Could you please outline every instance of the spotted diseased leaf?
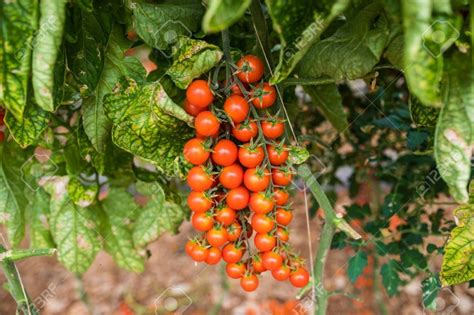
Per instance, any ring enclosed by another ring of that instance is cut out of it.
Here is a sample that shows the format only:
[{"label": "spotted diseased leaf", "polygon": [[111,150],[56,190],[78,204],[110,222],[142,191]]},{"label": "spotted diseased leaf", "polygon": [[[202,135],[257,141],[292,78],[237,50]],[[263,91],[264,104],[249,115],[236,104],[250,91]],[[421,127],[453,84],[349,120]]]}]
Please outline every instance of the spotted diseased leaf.
[{"label": "spotted diseased leaf", "polygon": [[215,66],[219,62],[223,55],[222,51],[216,46],[200,40],[195,40],[181,35],[172,49],[173,53],[173,64],[167,71],[167,73],[178,87],[184,89],[196,78],[207,72]]},{"label": "spotted diseased leaf", "polygon": [[398,287],[402,284],[402,282],[399,276],[398,272],[400,268],[398,263],[395,260],[391,259],[383,265],[380,272],[382,277],[382,283],[387,291],[388,295],[391,296],[395,295],[398,291]]},{"label": "spotted diseased leaf", "polygon": [[192,119],[184,110],[170,99],[159,82],[148,84],[139,88],[134,80],[127,80],[118,85],[113,94],[109,94],[104,97],[104,108],[109,119],[113,122],[112,137],[114,143],[121,148],[154,164],[161,171],[170,175],[181,174],[177,172],[184,167],[180,159],[185,142],[192,136],[192,130],[188,125]]},{"label": "spotted diseased leaf", "polygon": [[72,177],[69,181],[67,187],[67,191],[72,201],[78,206],[83,207],[87,207],[91,205],[95,200],[98,193],[98,185],[85,186],[76,178]]},{"label": "spotted diseased leaf", "polygon": [[420,101],[416,97],[412,96],[409,101],[409,105],[411,117],[414,123],[419,126],[426,127],[435,127],[438,118],[440,110],[438,108],[426,106],[422,105]]},{"label": "spotted diseased leaf", "polygon": [[50,213],[49,206],[49,195],[42,189],[37,189],[33,198],[30,202],[26,210],[26,217],[29,228],[30,247],[35,248],[56,248],[49,227],[49,219]]},{"label": "spotted diseased leaf", "polygon": [[137,182],[137,191],[142,194],[148,197],[148,203],[139,211],[140,213],[136,222],[133,235],[136,244],[140,246],[144,246],[148,243],[156,239],[166,231],[176,233],[180,225],[187,215],[187,211],[180,206],[165,199],[165,194],[161,186],[157,183],[153,183]]},{"label": "spotted diseased leaf", "polygon": [[297,165],[301,164],[308,160],[308,159],[310,155],[308,151],[305,148],[297,146],[292,146],[290,147],[289,148],[289,153],[288,160],[290,164]]},{"label": "spotted diseased leaf", "polygon": [[311,77],[315,78],[323,76],[329,76],[336,80],[351,79],[356,79],[369,73],[379,61],[386,46],[389,33],[387,19],[381,2],[372,2],[363,8],[354,16],[350,19],[331,36],[322,40],[311,47],[299,64],[298,75],[306,78]]},{"label": "spotted diseased leaf", "polygon": [[203,19],[202,26],[203,30],[207,33],[213,33],[221,31],[228,28],[242,17],[252,0],[231,1],[233,0],[210,0],[205,14]]},{"label": "spotted diseased leaf", "polygon": [[0,65],[1,69],[0,86],[0,102],[18,119],[22,119],[24,109],[27,105],[30,86],[29,84],[29,78],[31,67],[32,44],[37,25],[37,18],[38,0],[19,0],[17,1],[3,1],[0,5]]},{"label": "spotted diseased leaf", "polygon": [[434,153],[437,166],[441,176],[448,185],[451,195],[459,202],[464,203],[468,203],[468,193],[467,188],[470,177],[472,149],[474,144],[474,100],[472,90],[472,84],[474,76],[470,70],[467,74],[465,70],[466,64],[471,64],[470,56],[459,53],[455,53],[450,59],[446,60],[445,76],[443,80],[443,106],[436,127],[434,146]]},{"label": "spotted diseased leaf", "polygon": [[438,276],[432,276],[427,278],[422,281],[423,303],[424,307],[428,309],[435,309],[436,305],[436,299],[441,288],[441,284]]},{"label": "spotted diseased leaf", "polygon": [[191,36],[194,32],[198,31],[204,11],[200,1],[194,0],[165,0],[158,3],[139,3],[135,2],[131,7],[133,14],[133,22],[134,28],[137,32],[138,36],[149,45],[161,50],[165,50],[176,41],[176,37],[180,35]]},{"label": "spotted diseased leaf", "polygon": [[63,34],[66,15],[66,8],[67,0],[59,0],[55,1],[40,1],[40,19],[39,23],[40,27],[35,38],[35,45],[33,51],[32,67],[33,85],[35,100],[39,107],[47,111],[54,111],[62,100],[62,91],[65,73],[64,56],[62,49]]},{"label": "spotted diseased leaf", "polygon": [[359,251],[353,256],[349,259],[347,270],[348,276],[353,284],[356,280],[362,273],[364,269],[367,265],[368,264],[368,260],[367,253],[363,251]]},{"label": "spotted diseased leaf", "polygon": [[48,126],[49,118],[49,113],[42,109],[32,102],[29,102],[25,108],[23,118],[18,119],[8,111],[5,117],[5,124],[9,129],[14,140],[23,148],[35,144],[37,140]]}]

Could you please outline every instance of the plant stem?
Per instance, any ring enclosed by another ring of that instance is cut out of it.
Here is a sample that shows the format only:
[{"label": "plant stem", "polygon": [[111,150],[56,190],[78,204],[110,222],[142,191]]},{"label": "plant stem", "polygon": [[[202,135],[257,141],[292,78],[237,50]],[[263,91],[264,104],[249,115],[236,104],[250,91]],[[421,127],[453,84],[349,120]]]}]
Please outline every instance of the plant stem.
[{"label": "plant stem", "polygon": [[274,69],[274,65],[273,61],[271,57],[271,49],[268,36],[268,31],[264,14],[261,7],[260,0],[252,0],[249,8],[252,18],[254,29],[257,34],[257,41],[259,41],[263,52],[262,52],[265,58],[268,65],[267,65],[269,69]]},{"label": "plant stem", "polygon": [[288,78],[282,81],[281,84],[284,88],[285,87],[293,85],[320,85],[332,83],[335,83],[335,80],[330,78],[323,77],[321,78]]},{"label": "plant stem", "polygon": [[52,248],[45,249],[39,248],[41,249],[17,249],[5,251],[1,253],[0,254],[0,262],[2,262],[7,259],[12,261],[16,261],[31,257],[38,256],[51,256],[55,254],[56,253],[56,249]]}]

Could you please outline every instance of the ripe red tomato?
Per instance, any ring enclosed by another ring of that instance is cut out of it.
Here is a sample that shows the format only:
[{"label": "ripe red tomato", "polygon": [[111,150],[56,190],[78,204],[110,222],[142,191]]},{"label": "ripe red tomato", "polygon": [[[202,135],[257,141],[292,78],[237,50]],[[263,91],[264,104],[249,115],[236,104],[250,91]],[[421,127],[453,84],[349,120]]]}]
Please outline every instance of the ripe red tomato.
[{"label": "ripe red tomato", "polygon": [[260,233],[264,234],[269,232],[274,228],[275,224],[273,220],[269,217],[267,215],[261,214],[254,214],[252,217],[251,224],[252,228],[258,233]]},{"label": "ripe red tomato", "polygon": [[267,169],[263,170],[254,168],[250,168],[245,171],[244,176],[244,184],[246,188],[253,192],[258,192],[263,191],[269,186],[271,178],[270,177],[270,173]]},{"label": "ripe red tomato", "polygon": [[282,208],[278,208],[276,212],[276,220],[278,224],[285,226],[289,225],[289,224],[292,220],[292,218],[293,216],[291,211]]},{"label": "ripe red tomato", "polygon": [[247,118],[249,110],[249,106],[245,98],[239,95],[234,94],[228,97],[224,103],[224,110],[234,123],[235,124],[239,123],[243,121]]},{"label": "ripe red tomato", "polygon": [[188,240],[186,244],[185,245],[185,251],[190,257],[191,255],[191,254],[195,246],[197,246],[196,242],[192,240]]},{"label": "ripe red tomato", "polygon": [[257,192],[259,193],[252,193],[250,197],[249,206],[250,209],[256,213],[263,214],[265,214],[273,210],[275,204],[274,203],[273,199],[262,192]]},{"label": "ripe red tomato", "polygon": [[261,164],[265,156],[265,154],[263,148],[259,146],[255,146],[250,144],[245,144],[239,148],[238,155],[240,163],[244,166],[248,168],[254,168]]},{"label": "ripe red tomato", "polygon": [[234,243],[230,243],[225,246],[224,247],[222,251],[222,259],[228,263],[235,263],[239,261],[242,258],[244,250],[242,247],[237,247]]},{"label": "ripe red tomato", "polygon": [[226,266],[226,273],[230,278],[237,279],[241,277],[245,273],[245,269],[246,269],[244,264],[240,262],[236,263],[228,263]]},{"label": "ripe red tomato", "polygon": [[259,81],[263,77],[264,71],[264,66],[261,60],[257,56],[251,55],[246,55],[241,58],[236,64],[239,70],[237,75],[241,82],[252,83]]},{"label": "ripe red tomato", "polygon": [[229,166],[224,167],[221,171],[221,172],[219,176],[219,180],[223,187],[224,187],[228,189],[233,189],[238,187],[242,184],[244,173],[242,167],[238,164],[237,163]]},{"label": "ripe red tomato", "polygon": [[208,251],[208,255],[205,261],[206,263],[210,265],[214,265],[218,263],[221,259],[221,252],[219,248],[215,247],[211,247]]},{"label": "ripe red tomato", "polygon": [[236,214],[234,210],[228,207],[224,206],[219,208],[218,208],[215,215],[216,221],[226,226],[227,226],[231,225],[234,221],[236,217]]},{"label": "ripe red tomato", "polygon": [[268,83],[262,83],[264,84],[259,84],[258,86],[251,90],[250,95],[251,93],[252,102],[254,106],[260,109],[264,109],[272,106],[275,102],[277,97],[275,87],[271,85]]},{"label": "ripe red tomato", "polygon": [[281,267],[283,262],[283,259],[281,255],[277,253],[272,251],[268,251],[263,254],[262,258],[263,264],[267,270],[273,270],[277,269]]},{"label": "ripe red tomato", "polygon": [[210,175],[204,167],[200,166],[195,166],[188,172],[187,179],[187,183],[188,185],[193,191],[200,192],[207,190],[211,188],[214,182],[212,175]]},{"label": "ripe red tomato", "polygon": [[262,252],[271,251],[276,245],[276,238],[267,233],[263,234],[259,233],[257,233],[254,239],[254,243],[257,249]]},{"label": "ripe red tomato", "polygon": [[252,266],[253,272],[257,273],[261,273],[266,271],[266,269],[263,264],[262,254],[260,252],[258,255],[254,255],[252,258]]},{"label": "ripe red tomato", "polygon": [[248,142],[258,134],[258,127],[256,123],[257,122],[251,121],[248,123],[242,123],[235,125],[236,126],[232,128],[232,135],[238,140],[242,142]]},{"label": "ripe red tomato", "polygon": [[186,142],[184,146],[184,151],[183,149],[185,159],[192,164],[196,165],[200,165],[206,162],[210,155],[209,151],[206,146],[206,143],[203,139],[193,138]]},{"label": "ripe red tomato", "polygon": [[4,119],[5,113],[4,111],[0,109],[0,126],[3,126],[4,124]]},{"label": "ripe red tomato", "polygon": [[250,197],[249,192],[245,187],[241,186],[238,187],[230,190],[227,195],[226,200],[227,205],[231,208],[235,210],[241,210],[247,207],[249,200]]},{"label": "ripe red tomato", "polygon": [[[287,202],[289,198],[289,192],[283,189],[276,188],[274,191],[274,198],[276,205],[281,206],[285,205]],[[272,174],[272,178],[273,180],[273,176]]]},{"label": "ripe red tomato", "polygon": [[264,136],[270,139],[275,139],[283,135],[284,131],[284,123],[280,120],[266,120],[262,122],[262,129]]},{"label": "ripe red tomato", "polygon": [[227,227],[227,230],[228,240],[231,242],[238,240],[242,232],[242,226],[237,222],[233,222],[232,224]]},{"label": "ripe red tomato", "polygon": [[184,110],[190,115],[195,117],[196,116],[201,112],[207,110],[208,107],[199,107],[192,104],[186,99],[185,98],[184,105]]},{"label": "ripe red tomato", "polygon": [[289,232],[284,228],[278,227],[277,230],[276,235],[279,240],[283,242],[287,242],[289,239]]},{"label": "ripe red tomato", "polygon": [[5,137],[4,134],[4,132],[2,131],[0,131],[0,142],[3,142]]},{"label": "ripe red tomato", "polygon": [[249,292],[255,291],[258,287],[259,283],[258,277],[256,275],[252,274],[248,275],[245,275],[241,278],[240,283],[241,286],[244,291]]},{"label": "ripe red tomato", "polygon": [[191,191],[188,196],[187,199],[187,203],[191,210],[195,212],[205,212],[209,210],[212,206],[212,200],[205,192],[201,192]]},{"label": "ripe red tomato", "polygon": [[289,153],[285,145],[279,146],[267,145],[267,149],[268,155],[269,160],[272,165],[281,165],[285,163],[288,157]]},{"label": "ripe red tomato", "polygon": [[206,232],[206,238],[207,240],[210,245],[215,247],[219,247],[223,245],[228,241],[227,232],[224,228],[220,227],[215,227],[215,226]]},{"label": "ripe red tomato", "polygon": [[284,265],[282,265],[282,266],[278,268],[271,271],[273,278],[279,281],[283,281],[287,280],[290,276],[290,269],[288,266]]},{"label": "ripe red tomato", "polygon": [[206,213],[194,213],[192,216],[191,221],[192,225],[196,230],[201,231],[207,231],[211,229],[213,227],[214,223],[211,215],[210,215]]},{"label": "ripe red tomato", "polygon": [[193,260],[197,262],[200,262],[205,261],[208,255],[208,249],[200,245],[196,245],[192,250],[190,255]]},{"label": "ripe red tomato", "polygon": [[189,102],[194,105],[200,107],[206,107],[210,105],[214,100],[214,96],[207,82],[203,80],[196,80],[191,83],[187,89],[186,93],[186,97]]},{"label": "ripe red tomato", "polygon": [[272,176],[273,184],[281,186],[286,186],[290,184],[292,179],[292,174],[290,171],[281,169],[273,169],[272,172]]},{"label": "ripe red tomato", "polygon": [[226,139],[222,139],[214,146],[212,155],[212,159],[217,165],[224,166],[228,166],[234,163],[237,159],[238,153],[238,149],[235,143],[230,140]]},{"label": "ripe red tomato", "polygon": [[296,271],[291,272],[290,279],[291,284],[296,287],[301,288],[307,285],[309,281],[309,274],[307,270],[303,267],[299,267]]},{"label": "ripe red tomato", "polygon": [[196,116],[194,124],[196,131],[199,135],[206,136],[212,136],[216,134],[219,130],[220,126],[220,123],[216,116],[211,112],[209,111],[203,111]]}]

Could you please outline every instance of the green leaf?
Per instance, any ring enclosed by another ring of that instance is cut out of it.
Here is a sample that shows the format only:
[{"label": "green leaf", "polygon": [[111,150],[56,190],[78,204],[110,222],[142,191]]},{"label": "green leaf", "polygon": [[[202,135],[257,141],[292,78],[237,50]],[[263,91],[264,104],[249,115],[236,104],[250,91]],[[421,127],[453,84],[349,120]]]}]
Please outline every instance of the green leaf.
[{"label": "green leaf", "polygon": [[180,174],[180,170],[185,166],[180,159],[185,142],[192,136],[192,130],[188,125],[192,119],[182,108],[174,103],[168,96],[159,82],[152,83],[139,88],[134,80],[130,80],[119,85],[113,94],[109,94],[104,97],[104,107],[107,115],[113,123],[112,138],[115,144],[121,148],[146,160],[153,163],[161,171],[170,175]]},{"label": "green leaf", "polygon": [[[270,81],[273,84],[279,83],[289,76],[298,63],[305,55],[313,44],[318,41],[320,36],[333,20],[347,8],[350,2],[349,0],[337,0],[332,6],[329,12],[325,13],[318,12],[313,9],[313,1],[307,1],[293,0],[289,1],[277,0],[265,0],[273,25],[273,29],[280,35],[281,47],[279,61],[274,74]],[[307,11],[311,11],[309,15]]]},{"label": "green leaf", "polygon": [[411,117],[414,123],[419,126],[426,127],[435,127],[440,111],[438,108],[425,106],[415,97],[413,95],[409,100],[409,105]]},{"label": "green leaf", "polygon": [[[64,80],[64,62],[60,62],[63,57],[62,50],[62,44],[66,13],[66,8],[67,0],[58,0],[56,1],[41,1],[40,6],[40,18],[39,25],[41,25],[35,39],[35,45],[33,51],[32,67],[33,85],[35,100],[39,107],[47,111],[54,111],[56,107],[60,104],[62,97],[61,93]],[[55,71],[58,64],[59,71]]]},{"label": "green leaf", "polygon": [[20,146],[24,148],[32,144],[36,144],[37,140],[43,132],[48,127],[49,117],[49,113],[30,101],[26,106],[23,118],[19,119],[7,112],[5,116],[5,124],[10,131],[13,138]]},{"label": "green leaf", "polygon": [[402,252],[400,256],[403,267],[406,268],[413,266],[414,266],[420,269],[425,269],[427,266],[427,262],[425,256],[420,252],[416,249],[409,249],[402,251]]},{"label": "green leaf", "polygon": [[35,194],[34,198],[30,202],[26,210],[26,218],[29,225],[29,230],[30,246],[33,248],[52,248],[56,247],[51,234],[49,228],[48,218],[50,214],[49,209],[49,197],[47,193],[42,189],[38,189]]},{"label": "green leaf", "polygon": [[202,27],[205,33],[213,33],[218,32],[224,30],[228,28],[242,17],[251,2],[251,0],[234,1],[230,0],[210,0],[205,14],[202,23]]},{"label": "green leaf", "polygon": [[291,146],[290,145],[289,150],[288,162],[293,165],[298,165],[303,163],[309,159],[310,155],[307,149],[303,147],[297,146]]},{"label": "green leaf", "polygon": [[165,200],[165,194],[161,186],[156,183],[137,182],[137,191],[142,194],[148,197],[148,203],[141,210],[134,229],[133,236],[135,243],[140,246],[144,246],[157,238],[166,231],[176,233],[183,220],[184,220],[187,214],[186,210],[180,206]]},{"label": "green leaf", "polygon": [[474,80],[474,76],[471,70],[466,73],[465,69],[466,65],[472,64],[469,55],[464,55],[457,53],[446,61],[445,75],[443,82],[443,101],[444,105],[440,113],[436,128],[434,144],[434,153],[437,166],[441,176],[448,185],[450,193],[458,202],[467,203],[468,199],[467,185],[470,178],[472,149],[474,142],[474,101],[471,84]]},{"label": "green leaf", "polygon": [[122,76],[126,76],[134,79],[138,81],[143,81],[146,76],[146,72],[139,60],[134,57],[124,57],[125,50],[129,48],[131,43],[125,37],[117,25],[112,31],[105,54],[105,63],[98,82],[95,94],[87,98],[84,102],[83,125],[86,133],[95,149],[103,155],[106,150],[106,146],[111,133],[112,124],[105,114],[103,107],[103,99],[104,95],[111,93],[113,88]]},{"label": "green leaf", "polygon": [[0,65],[1,69],[0,90],[0,102],[18,119],[22,119],[24,109],[28,101],[29,89],[29,78],[31,67],[31,58],[34,33],[37,27],[37,14],[38,0],[19,0],[17,1],[2,1],[0,4]]},{"label": "green leaf", "polygon": [[200,1],[196,0],[165,0],[155,4],[149,3],[135,3],[131,6],[133,13],[133,25],[138,34],[145,42],[151,46],[161,50],[167,49],[170,45],[174,44],[179,35],[191,36],[193,32],[196,32],[199,28],[204,11]]},{"label": "green leaf", "polygon": [[367,253],[363,251],[359,251],[353,256],[349,259],[347,270],[348,276],[353,284],[356,280],[362,273],[364,269],[367,265],[368,264],[368,260]]},{"label": "green leaf", "polygon": [[196,78],[207,72],[215,66],[220,60],[223,54],[219,47],[208,43],[204,41],[196,40],[184,36],[180,36],[175,44],[172,48],[173,54],[173,64],[166,72],[180,89],[184,89]]},{"label": "green leaf", "polygon": [[379,61],[381,57],[387,42],[389,33],[387,19],[381,2],[373,2],[360,10],[331,36],[317,43],[311,47],[300,63],[297,72],[300,77],[309,78],[315,78],[323,76],[329,76],[336,80],[351,79],[356,79],[368,74]]},{"label": "green leaf", "polygon": [[[107,252],[111,254],[117,264],[124,269],[135,272],[142,272],[144,269],[144,259],[139,255],[138,250],[133,242],[132,231],[130,225],[131,221],[135,219],[135,214],[138,209],[138,205],[136,205],[131,195],[124,189],[112,188],[109,192],[107,198],[100,203],[103,214],[101,231],[103,236],[103,243]],[[148,224],[152,224],[151,220]]]},{"label": "green leaf", "polygon": [[70,197],[73,202],[77,205],[81,207],[86,207],[92,204],[95,200],[98,193],[98,185],[84,186],[77,178],[71,177],[67,185],[67,190]]},{"label": "green leaf", "polygon": [[422,281],[423,303],[424,307],[428,308],[429,309],[436,309],[436,299],[440,290],[441,286],[441,284],[438,276],[432,276],[427,278]]},{"label": "green leaf", "polygon": [[384,198],[384,202],[382,206],[382,213],[385,218],[389,218],[396,213],[400,211],[402,206],[404,206],[402,202],[400,194],[394,193],[390,193]]},{"label": "green leaf", "polygon": [[391,296],[395,295],[398,291],[398,287],[402,284],[402,282],[398,274],[399,268],[398,264],[395,260],[391,259],[383,265],[382,265],[381,269],[382,283],[387,291],[388,295]]},{"label": "green leaf", "polygon": [[348,125],[347,116],[344,110],[341,96],[339,92],[336,84],[323,84],[325,85],[308,86],[304,86],[304,90],[310,95],[313,102],[321,112],[329,121],[339,132],[343,132],[348,129]]},{"label": "green leaf", "polygon": [[393,65],[399,69],[403,69],[403,59],[404,43],[404,39],[403,35],[399,35],[392,40],[388,46],[384,54],[384,55],[392,65]]}]

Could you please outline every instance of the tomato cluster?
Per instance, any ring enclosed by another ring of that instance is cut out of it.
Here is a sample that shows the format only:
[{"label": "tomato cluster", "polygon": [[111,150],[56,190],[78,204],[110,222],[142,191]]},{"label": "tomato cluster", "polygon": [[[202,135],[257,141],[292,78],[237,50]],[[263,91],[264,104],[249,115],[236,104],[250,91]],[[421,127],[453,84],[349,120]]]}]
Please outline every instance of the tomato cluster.
[{"label": "tomato cluster", "polygon": [[[187,176],[187,183],[191,190],[186,200],[192,212],[191,222],[194,228],[202,234],[187,242],[185,249],[193,260],[214,265],[223,260],[227,263],[226,272],[230,278],[239,279],[242,288],[246,291],[254,291],[259,283],[257,275],[269,270],[275,279],[281,281],[288,279],[295,287],[303,287],[309,282],[309,275],[300,257],[292,252],[288,243],[289,237],[288,226],[293,216],[288,200],[289,194],[285,187],[292,181],[292,172],[287,162],[289,151],[282,138],[285,130],[284,119],[268,114],[268,109],[275,103],[277,95],[275,88],[262,80],[264,73],[263,63],[257,56],[246,55],[237,62],[237,74],[226,81],[227,93],[222,108],[212,105],[215,99],[214,94],[207,82],[203,80],[194,80],[186,91],[185,111],[194,117],[196,136],[184,145],[184,158],[193,165]],[[267,109],[263,117],[259,117],[258,110]]]},{"label": "tomato cluster", "polygon": [[[4,116],[5,114],[3,110],[1,108],[0,110],[0,129],[3,127],[4,123]],[[0,138],[0,142],[3,142],[4,140],[4,136],[5,138],[3,130],[0,130]]]}]

